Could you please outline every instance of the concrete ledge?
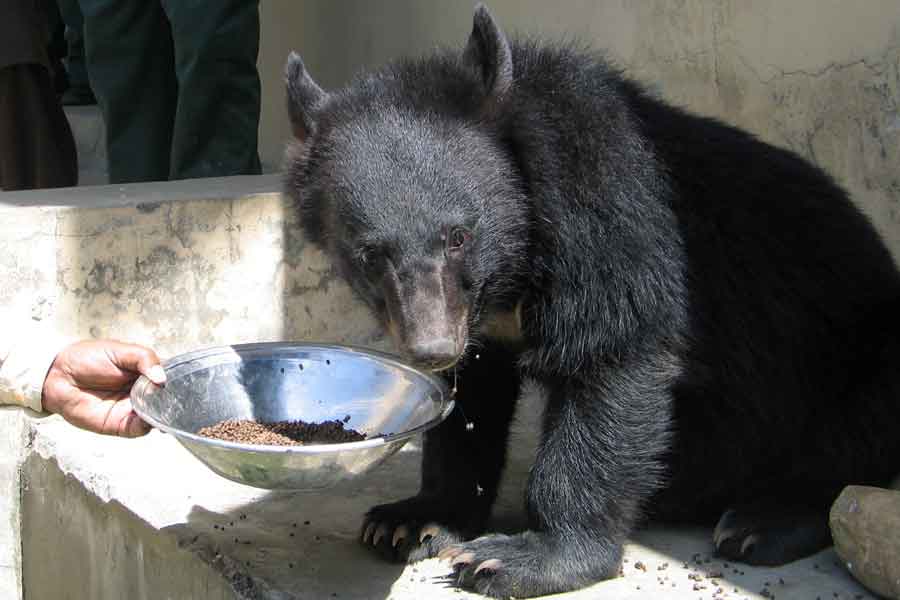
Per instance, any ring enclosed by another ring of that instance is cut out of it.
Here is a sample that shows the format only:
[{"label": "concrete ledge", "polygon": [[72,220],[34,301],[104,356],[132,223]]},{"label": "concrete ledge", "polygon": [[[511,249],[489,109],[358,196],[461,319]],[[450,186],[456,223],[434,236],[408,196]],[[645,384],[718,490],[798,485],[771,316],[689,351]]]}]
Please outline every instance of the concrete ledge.
[{"label": "concrete ledge", "polygon": [[79,174],[78,185],[85,186],[101,185],[107,182],[108,178],[105,125],[98,105],[86,106],[65,106],[64,110],[70,124],[77,149]]},{"label": "concrete ledge", "polygon": [[[77,430],[56,417],[34,418],[17,409],[0,410],[0,427],[13,433],[0,439],[0,510],[11,516],[10,533],[0,533],[0,598],[54,598],[156,598],[165,597],[270,598],[432,599],[474,597],[446,586],[447,566],[433,559],[410,567],[383,563],[356,542],[363,513],[372,505],[401,499],[417,489],[419,454],[412,446],[366,477],[318,494],[274,493],[241,486],[212,474],[170,437],[156,431],[139,441],[103,437]],[[10,319],[38,320],[74,337],[118,337],[153,345],[163,357],[209,345],[256,341],[310,339],[388,347],[381,332],[321,254],[303,241],[293,207],[277,193],[277,177],[258,177],[12,194],[3,196],[0,211],[0,307],[0,324]],[[709,559],[711,531],[654,529],[639,533],[628,547],[624,576],[563,598],[759,598],[764,590],[781,598],[867,597],[838,564],[832,550],[779,569],[754,569]],[[495,513],[496,529],[514,531],[523,526],[522,491],[536,440],[541,401],[532,390],[520,405],[508,472]],[[704,573],[701,582],[687,578]]]},{"label": "concrete ledge", "polygon": [[[127,598],[329,599],[459,599],[479,596],[455,591],[443,582],[449,566],[434,559],[407,567],[385,563],[360,546],[357,540],[362,514],[372,505],[404,497],[417,489],[419,450],[402,451],[368,477],[316,494],[274,492],[252,489],[217,477],[198,462],[171,437],[156,431],[137,441],[91,435],[52,417],[30,420],[34,448],[23,468],[23,576],[26,598],[118,599]],[[764,590],[778,598],[849,598],[872,597],[846,574],[832,550],[778,569],[752,568],[710,558],[710,531],[691,529],[653,529],[639,533],[627,549],[624,576],[559,598],[583,599],[594,598],[761,598]],[[495,519],[500,530],[516,530],[524,522],[519,500],[527,464],[519,453],[504,489]]]},{"label": "concrete ledge", "polygon": [[301,339],[355,343],[383,347],[382,334],[321,253],[305,243],[299,231],[297,212],[278,192],[278,176],[259,176],[15,193],[0,197],[0,250],[0,319],[32,319],[51,324],[56,330],[74,337],[118,337],[153,345],[162,356],[216,344]]},{"label": "concrete ledge", "polygon": [[4,207],[58,207],[81,208],[141,207],[145,212],[151,210],[156,204],[200,200],[231,200],[237,198],[250,198],[261,195],[279,193],[281,189],[281,176],[277,174],[255,176],[237,176],[173,181],[102,185],[44,190],[32,190],[0,193],[0,210]]}]

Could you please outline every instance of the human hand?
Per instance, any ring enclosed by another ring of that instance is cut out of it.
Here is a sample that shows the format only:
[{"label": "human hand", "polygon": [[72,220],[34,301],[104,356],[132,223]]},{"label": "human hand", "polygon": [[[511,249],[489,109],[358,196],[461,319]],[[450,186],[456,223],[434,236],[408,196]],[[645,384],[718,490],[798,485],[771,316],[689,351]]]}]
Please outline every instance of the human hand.
[{"label": "human hand", "polygon": [[142,373],[159,386],[165,383],[165,374],[153,350],[137,345],[108,340],[79,341],[70,345],[57,355],[45,379],[42,392],[42,404],[46,411],[58,414],[75,426],[98,433],[128,437],[136,437],[146,434],[151,429],[132,409],[129,393],[134,382]]}]

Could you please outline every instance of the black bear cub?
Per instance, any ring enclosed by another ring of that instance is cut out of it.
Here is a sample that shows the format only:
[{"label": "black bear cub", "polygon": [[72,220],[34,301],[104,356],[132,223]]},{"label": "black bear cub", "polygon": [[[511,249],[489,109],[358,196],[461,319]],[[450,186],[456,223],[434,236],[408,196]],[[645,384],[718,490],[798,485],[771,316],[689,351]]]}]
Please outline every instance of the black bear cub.
[{"label": "black bear cub", "polygon": [[[421,489],[415,497],[371,508],[361,528],[362,541],[391,559],[414,560],[436,556],[452,559],[455,584],[494,597],[528,597],[579,588],[616,575],[628,533],[647,518],[714,522],[713,549],[729,560],[772,566],[805,556],[830,544],[826,513],[846,483],[882,485],[900,470],[900,370],[894,364],[900,350],[900,278],[890,255],[869,222],[826,174],[791,152],[772,147],[733,127],[669,106],[589,52],[526,41],[510,43],[484,7],[478,6],[465,50],[400,61],[356,78],[346,89],[327,93],[314,82],[295,53],[287,64],[288,107],[296,139],[289,147],[286,189],[299,208],[305,235],[324,250],[384,324],[410,362],[458,378],[457,411],[425,437]],[[526,490],[529,529],[513,536],[485,533],[505,458],[509,428],[523,378],[537,382],[547,395],[542,434]]]}]

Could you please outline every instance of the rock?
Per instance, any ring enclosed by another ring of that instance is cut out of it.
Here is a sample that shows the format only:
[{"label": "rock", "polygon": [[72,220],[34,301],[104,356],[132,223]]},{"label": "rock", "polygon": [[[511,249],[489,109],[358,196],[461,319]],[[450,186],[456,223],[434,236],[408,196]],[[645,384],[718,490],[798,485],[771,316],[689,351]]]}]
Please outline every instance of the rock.
[{"label": "rock", "polygon": [[830,524],[835,550],[851,573],[862,583],[874,592],[887,598],[900,600],[900,491],[861,486],[848,486],[842,492],[832,507],[830,514]]}]

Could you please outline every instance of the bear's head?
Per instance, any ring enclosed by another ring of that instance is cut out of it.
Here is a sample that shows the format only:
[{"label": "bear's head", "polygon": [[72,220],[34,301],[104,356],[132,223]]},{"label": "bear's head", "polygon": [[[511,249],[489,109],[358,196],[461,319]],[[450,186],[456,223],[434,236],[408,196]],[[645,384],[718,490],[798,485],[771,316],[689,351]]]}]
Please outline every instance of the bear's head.
[{"label": "bear's head", "polygon": [[484,7],[477,8],[472,33],[463,54],[445,53],[421,62],[400,62],[376,73],[360,76],[344,89],[328,93],[313,81],[296,52],[290,55],[286,69],[288,108],[295,138],[288,148],[286,190],[298,205],[305,235],[332,257],[343,276],[376,313],[401,350],[414,364],[434,370],[446,369],[459,361],[487,318],[518,303],[527,260],[530,213],[504,132],[513,84],[512,52],[506,39]]}]

